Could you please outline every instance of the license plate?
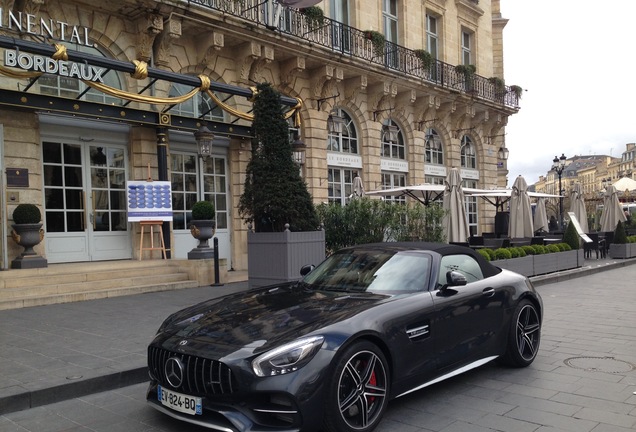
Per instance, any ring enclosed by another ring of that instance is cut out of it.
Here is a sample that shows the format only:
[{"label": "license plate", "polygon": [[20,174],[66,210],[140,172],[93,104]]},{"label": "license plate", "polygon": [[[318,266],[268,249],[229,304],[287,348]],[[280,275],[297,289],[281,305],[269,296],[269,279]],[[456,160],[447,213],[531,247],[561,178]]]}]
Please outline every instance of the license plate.
[{"label": "license plate", "polygon": [[192,415],[202,415],[202,399],[199,397],[194,397],[163,388],[159,385],[157,389],[158,400],[165,406],[180,412]]}]

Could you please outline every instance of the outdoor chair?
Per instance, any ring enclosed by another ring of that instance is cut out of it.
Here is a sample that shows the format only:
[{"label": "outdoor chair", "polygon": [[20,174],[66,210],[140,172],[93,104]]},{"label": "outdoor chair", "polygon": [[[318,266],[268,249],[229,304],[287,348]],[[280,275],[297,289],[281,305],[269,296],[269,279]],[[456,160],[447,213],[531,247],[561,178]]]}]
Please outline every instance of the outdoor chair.
[{"label": "outdoor chair", "polygon": [[604,240],[604,245],[605,253],[608,254],[610,245],[611,244],[613,243],[614,234],[613,230],[608,232],[603,232],[602,231],[601,236]]},{"label": "outdoor chair", "polygon": [[601,258],[605,258],[605,253],[604,242],[602,238],[601,240],[598,233],[587,233],[587,235],[593,242],[584,242],[584,258],[591,258],[591,252],[594,251],[596,252],[596,259],[599,259],[599,254]]}]

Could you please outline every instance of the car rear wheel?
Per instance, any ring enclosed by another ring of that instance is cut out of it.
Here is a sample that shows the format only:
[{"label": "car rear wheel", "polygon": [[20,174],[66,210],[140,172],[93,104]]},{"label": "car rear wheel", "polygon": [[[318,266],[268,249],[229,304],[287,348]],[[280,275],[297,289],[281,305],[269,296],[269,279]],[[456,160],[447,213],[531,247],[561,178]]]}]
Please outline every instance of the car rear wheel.
[{"label": "car rear wheel", "polygon": [[367,341],[362,341],[354,344],[345,350],[336,360],[335,369],[326,400],[326,413],[324,421],[325,430],[331,432],[368,432],[373,430],[380,422],[388,402],[389,378],[387,363],[382,351],[375,345]]},{"label": "car rear wheel", "polygon": [[525,367],[531,364],[534,360],[538,352],[540,340],[541,322],[540,316],[534,304],[527,300],[522,300],[517,306],[514,313],[509,332],[507,350],[502,360],[507,364],[516,367]]}]

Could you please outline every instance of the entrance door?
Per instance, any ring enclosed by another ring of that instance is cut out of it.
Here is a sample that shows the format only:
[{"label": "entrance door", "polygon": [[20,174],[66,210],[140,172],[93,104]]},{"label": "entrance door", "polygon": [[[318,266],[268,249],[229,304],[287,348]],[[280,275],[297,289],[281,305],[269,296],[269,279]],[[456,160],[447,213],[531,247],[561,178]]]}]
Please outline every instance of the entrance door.
[{"label": "entrance door", "polygon": [[[218,240],[219,246],[219,258],[227,260],[227,268],[231,269],[231,249],[229,228],[230,214],[229,216],[228,197],[227,168],[226,157],[221,155],[213,155],[202,161],[195,153],[183,152],[171,150],[170,154],[173,212],[173,226],[174,244],[172,248],[174,258],[187,258],[187,253],[199,243],[190,233],[188,225],[191,218],[191,208],[196,201],[203,200],[213,202],[216,212],[216,229],[215,236]],[[212,246],[212,238],[209,245]]]},{"label": "entrance door", "polygon": [[44,133],[42,142],[45,207],[45,219],[47,259],[50,263],[128,259],[132,258],[132,245],[126,217],[125,185],[127,173],[126,146],[101,141],[97,138],[60,138],[48,137]]}]

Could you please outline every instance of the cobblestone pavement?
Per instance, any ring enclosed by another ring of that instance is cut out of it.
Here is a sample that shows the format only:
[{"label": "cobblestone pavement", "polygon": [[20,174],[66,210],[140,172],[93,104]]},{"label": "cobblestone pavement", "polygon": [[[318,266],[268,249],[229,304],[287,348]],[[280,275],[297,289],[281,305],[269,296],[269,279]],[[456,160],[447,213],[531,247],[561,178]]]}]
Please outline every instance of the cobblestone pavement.
[{"label": "cobblestone pavement", "polygon": [[[540,281],[538,289],[544,299],[545,315],[540,353],[535,362],[527,369],[509,369],[493,363],[391,402],[378,432],[480,432],[484,431],[537,432],[571,431],[576,432],[625,432],[636,429],[636,267],[631,265],[573,278],[556,278],[557,282]],[[122,364],[133,370],[145,361],[146,346],[160,322],[169,312],[207,297],[245,288],[238,283],[222,287],[209,287],[177,292],[144,295],[2,312],[0,318],[0,408],[5,412],[0,418],[0,432],[123,431],[200,431],[204,429],[178,422],[148,407],[144,400],[146,385],[144,376],[121,379],[122,388],[96,393],[104,376],[123,376]],[[42,405],[9,413],[7,407],[17,403],[15,386],[32,389],[31,400]],[[64,385],[75,380],[83,384],[73,384],[66,391]],[[51,371],[42,379],[42,371]],[[84,396],[71,393],[82,390]]]}]

